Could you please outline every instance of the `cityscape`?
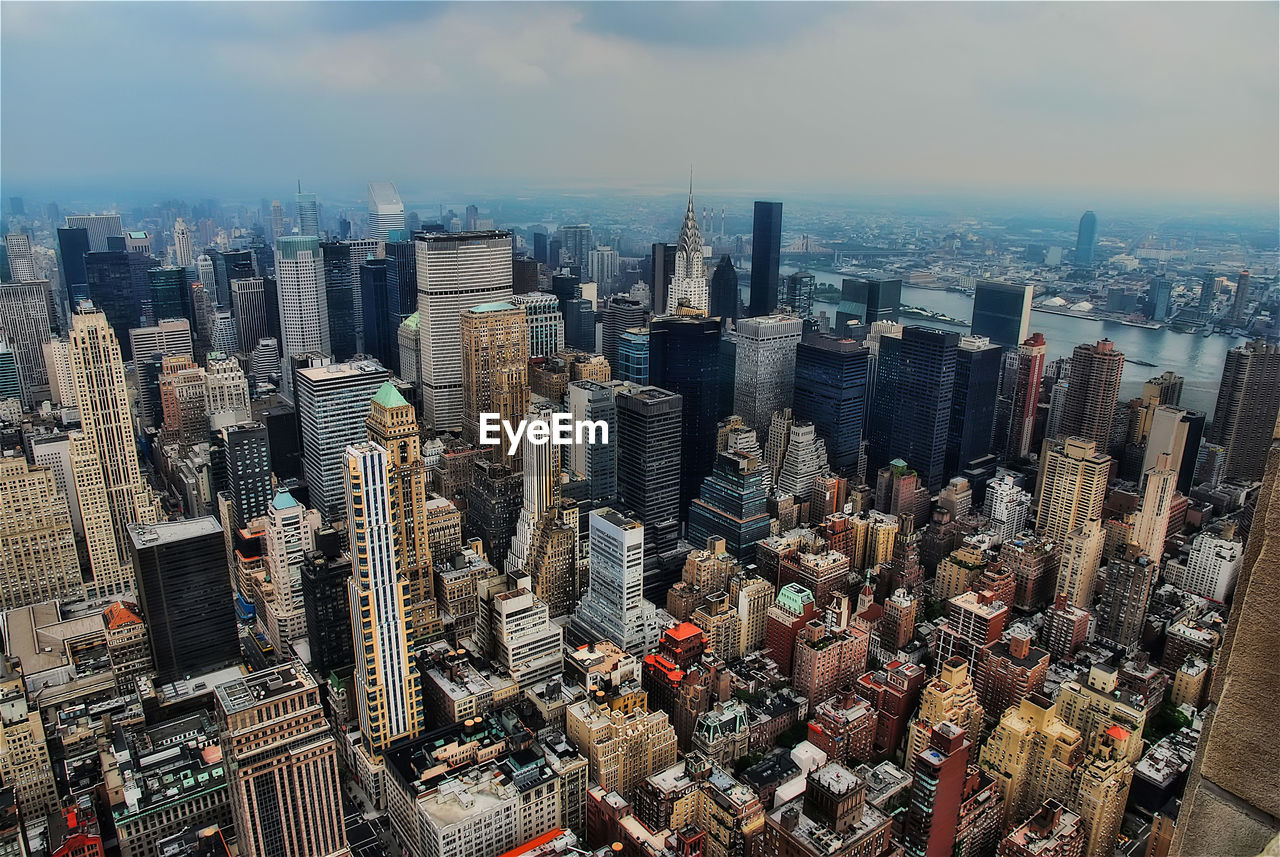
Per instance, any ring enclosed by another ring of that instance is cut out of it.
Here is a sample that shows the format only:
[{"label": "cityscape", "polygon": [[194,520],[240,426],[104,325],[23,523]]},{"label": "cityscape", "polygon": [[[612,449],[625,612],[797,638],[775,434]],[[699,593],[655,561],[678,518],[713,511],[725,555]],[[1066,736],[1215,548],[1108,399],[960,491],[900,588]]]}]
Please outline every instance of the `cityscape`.
[{"label": "cityscape", "polygon": [[[1280,851],[1280,154],[1280,7],[1275,4],[575,3],[4,3],[0,167],[0,857],[1252,857]],[[1198,66],[1204,42],[1238,46]]]}]

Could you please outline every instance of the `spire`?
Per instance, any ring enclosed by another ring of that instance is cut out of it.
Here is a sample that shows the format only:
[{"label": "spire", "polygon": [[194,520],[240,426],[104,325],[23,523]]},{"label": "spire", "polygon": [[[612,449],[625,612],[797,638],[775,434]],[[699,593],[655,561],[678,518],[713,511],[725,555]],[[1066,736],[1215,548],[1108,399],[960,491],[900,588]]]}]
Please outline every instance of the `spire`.
[{"label": "spire", "polygon": [[692,187],[692,165],[690,171],[690,187],[686,213],[677,246],[677,252],[691,252],[696,250],[699,258],[701,257],[703,243],[695,211]]}]

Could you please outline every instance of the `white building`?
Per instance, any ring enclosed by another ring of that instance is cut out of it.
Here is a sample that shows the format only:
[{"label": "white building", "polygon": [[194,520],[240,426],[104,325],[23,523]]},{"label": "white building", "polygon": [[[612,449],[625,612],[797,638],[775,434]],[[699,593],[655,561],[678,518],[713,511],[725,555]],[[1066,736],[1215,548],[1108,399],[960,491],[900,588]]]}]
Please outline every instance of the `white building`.
[{"label": "white building", "polygon": [[795,423],[790,427],[785,451],[781,458],[776,486],[779,491],[796,497],[799,503],[811,499],[814,478],[827,473],[828,463],[824,440],[816,434],[814,426],[810,423]]},{"label": "white building", "polygon": [[537,292],[522,294],[515,294],[510,299],[510,303],[524,308],[529,331],[530,357],[549,357],[564,350],[564,319],[559,310],[558,298],[553,294]]},{"label": "white building", "polygon": [[497,594],[493,602],[493,632],[496,654],[495,659],[507,672],[513,681],[522,688],[559,676],[563,671],[563,628],[550,620],[548,606],[527,589],[527,583],[516,589]]},{"label": "white building", "polygon": [[992,545],[997,546],[1011,539],[1025,528],[1030,515],[1031,495],[1016,484],[1013,476],[1007,473],[988,484],[983,513],[989,520],[989,528],[993,535]]},{"label": "white building", "polygon": [[405,209],[394,183],[389,182],[372,182],[368,184],[369,200],[369,237],[385,243],[391,230],[402,230],[406,229]]},{"label": "white building", "polygon": [[284,650],[288,642],[306,635],[306,617],[302,586],[302,572],[306,552],[314,550],[314,532],[320,523],[318,513],[303,506],[288,491],[281,489],[275,495],[268,509],[266,535],[266,562],[270,575],[274,596],[265,606],[263,619],[270,641],[280,650]]},{"label": "white building", "polygon": [[184,268],[192,266],[194,261],[190,231],[184,219],[180,217],[175,222],[173,233],[174,241],[174,264]]},{"label": "white building", "polygon": [[1243,547],[1240,542],[1220,537],[1208,532],[1203,532],[1194,539],[1190,554],[1185,564],[1171,559],[1166,565],[1164,575],[1167,582],[1180,589],[1220,602],[1225,602],[1232,594],[1242,563]]},{"label": "white building", "polygon": [[313,236],[284,236],[276,241],[276,269],[282,352],[282,365],[285,369],[283,385],[286,390],[290,389],[291,381],[288,370],[289,358],[313,352],[331,355],[327,302],[323,261],[318,239]]},{"label": "white building", "polygon": [[422,422],[436,431],[461,430],[463,401],[460,318],[463,312],[483,303],[512,299],[512,268],[511,233],[504,231],[452,233],[421,233],[415,236],[419,326],[419,381],[421,385]]},{"label": "white building", "polygon": [[[506,561],[506,573],[519,575],[524,571],[536,530],[548,510],[560,498],[561,464],[561,446],[550,443],[535,445],[530,438],[530,433],[526,432],[522,438],[521,451],[523,462],[522,486],[523,490],[523,501]],[[554,410],[547,404],[535,404],[530,410],[529,419],[550,422]]]},{"label": "white building", "polygon": [[100,252],[108,250],[107,241],[108,237],[123,237],[122,221],[119,214],[93,214],[89,215],[69,215],[66,219],[67,228],[85,228],[88,234],[90,252]]},{"label": "white building", "polygon": [[164,356],[183,356],[194,357],[193,343],[190,322],[186,319],[165,319],[152,326],[132,329],[129,331],[130,343],[135,365],[140,361],[144,361],[154,354],[158,353]]},{"label": "white building", "polygon": [[795,316],[776,314],[738,320],[736,330],[735,394],[734,412],[743,418],[746,425],[758,431],[768,431],[773,413],[791,406],[794,390],[796,351],[803,334],[803,321]]},{"label": "white building", "polygon": [[248,421],[251,417],[250,397],[247,378],[236,359],[210,351],[206,364],[206,412],[209,416],[211,430],[216,431],[226,426]]},{"label": "white building", "polygon": [[8,233],[4,238],[11,274],[11,279],[16,282],[24,282],[37,279],[37,274],[30,236],[24,233]]},{"label": "white building", "polygon": [[619,269],[619,253],[609,246],[600,245],[589,252],[589,262],[588,267],[590,278],[600,284],[609,285],[617,278]]},{"label": "white building", "polygon": [[315,193],[299,191],[296,196],[296,209],[299,226],[299,236],[308,236],[318,239],[319,235],[319,210],[317,198]]},{"label": "white building", "polygon": [[579,604],[572,621],[575,629],[589,640],[611,640],[624,650],[640,656],[657,645],[659,633],[655,606],[643,597],[644,577],[644,525],[610,508],[591,511],[589,522],[589,543],[590,547],[588,591]]},{"label": "white building", "polygon": [[694,209],[694,202],[691,179],[687,209],[676,249],[674,269],[668,295],[667,315],[674,315],[681,304],[699,311],[705,316],[708,309],[708,288],[703,243]]},{"label": "white building", "polygon": [[44,356],[44,344],[52,338],[49,313],[50,301],[50,284],[48,280],[33,280],[23,282],[0,284],[0,339],[6,340],[13,350],[19,379],[23,406],[29,408],[44,398],[48,393],[50,381]]}]

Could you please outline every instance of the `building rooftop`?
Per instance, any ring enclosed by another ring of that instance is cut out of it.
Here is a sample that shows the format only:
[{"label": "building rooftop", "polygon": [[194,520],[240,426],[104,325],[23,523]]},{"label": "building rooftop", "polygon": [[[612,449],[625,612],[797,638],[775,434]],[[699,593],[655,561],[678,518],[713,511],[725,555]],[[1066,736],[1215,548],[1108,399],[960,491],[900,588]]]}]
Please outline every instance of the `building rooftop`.
[{"label": "building rooftop", "polygon": [[150,524],[132,523],[128,524],[128,531],[135,549],[150,548],[183,541],[222,532],[222,527],[213,515],[200,518],[187,519]]},{"label": "building rooftop", "polygon": [[372,401],[386,408],[397,408],[407,406],[408,403],[395,385],[387,381],[382,384]]},{"label": "building rooftop", "polygon": [[315,684],[300,663],[296,661],[237,678],[219,685],[215,691],[220,705],[225,713],[229,715],[257,706],[275,697],[295,692]]}]

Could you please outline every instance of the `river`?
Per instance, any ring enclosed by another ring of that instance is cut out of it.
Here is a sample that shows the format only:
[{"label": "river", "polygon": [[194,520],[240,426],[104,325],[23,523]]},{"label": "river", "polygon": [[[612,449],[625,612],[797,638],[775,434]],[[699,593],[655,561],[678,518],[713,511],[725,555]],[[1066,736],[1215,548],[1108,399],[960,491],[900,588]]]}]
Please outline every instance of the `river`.
[{"label": "river", "polygon": [[[1047,346],[1047,359],[1069,356],[1076,345],[1108,338],[1128,357],[1156,364],[1151,367],[1126,362],[1122,377],[1121,400],[1138,396],[1145,381],[1169,369],[1185,378],[1181,407],[1206,411],[1211,422],[1227,350],[1245,341],[1241,338],[1219,335],[1207,337],[1165,329],[1151,330],[1119,323],[1032,311],[1030,329],[1044,334]],[[901,304],[920,307],[960,319],[971,319],[973,298],[961,293],[903,285]],[[902,323],[968,332],[968,327],[904,316]],[[829,271],[811,270],[818,284],[828,283],[838,287],[846,275]],[[836,303],[816,301],[814,313],[824,311],[835,322]],[[743,303],[749,303],[749,287],[741,288]],[[783,266],[782,274],[793,273],[796,268]]]}]

